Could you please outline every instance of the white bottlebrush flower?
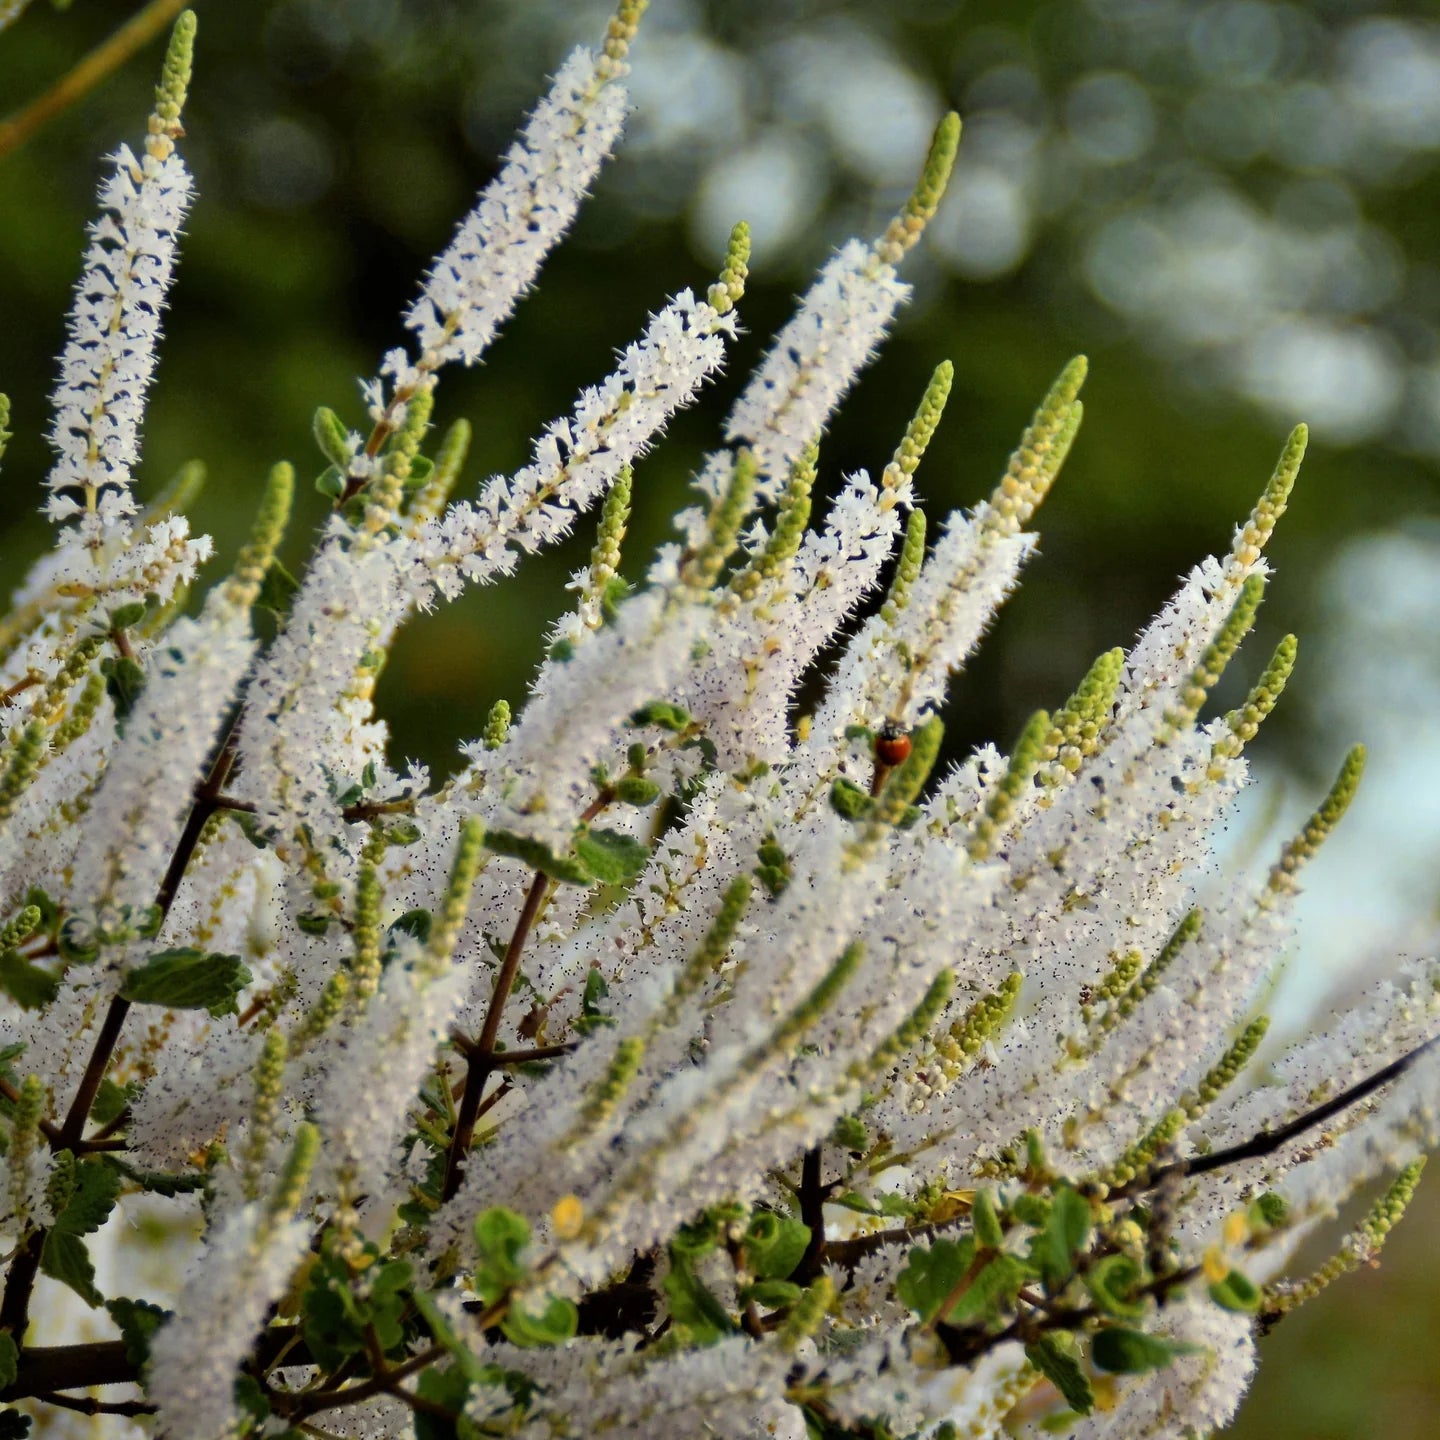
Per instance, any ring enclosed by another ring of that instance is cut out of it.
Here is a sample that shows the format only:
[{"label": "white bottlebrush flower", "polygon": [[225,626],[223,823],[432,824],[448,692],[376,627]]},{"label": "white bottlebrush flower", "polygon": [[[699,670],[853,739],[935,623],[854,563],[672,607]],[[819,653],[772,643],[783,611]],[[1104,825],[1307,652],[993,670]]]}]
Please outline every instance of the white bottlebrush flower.
[{"label": "white bottlebrush flower", "polygon": [[164,128],[157,127],[140,158],[123,145],[113,158],[114,171],[99,190],[105,213],[91,228],[91,243],[77,291],[54,401],[56,414],[49,437],[60,456],[48,479],[47,513],[59,522],[84,514],[101,527],[115,525],[134,512],[130,470],[139,458],[139,434],[147,391],[156,366],[160,319],[173,274],[178,237],[191,197],[191,178]]},{"label": "white bottlebrush flower", "polygon": [[[990,498],[927,529],[914,477],[951,383],[942,364],[885,468],[853,474],[812,528],[823,431],[908,292],[896,270],[938,203],[959,127],[943,121],[916,191],[878,241],[841,248],[747,386],[677,528],[632,593],[623,549],[639,457],[722,364],[746,273],[744,226],[704,299],[684,291],[541,438],[528,465],[447,509],[465,425],[424,454],[439,368],[479,357],[569,220],[620,128],[623,71],[644,0],[621,0],[600,51],[573,56],[408,315],[420,352],[392,351],[366,390],[373,430],[363,437],[323,406],[314,425],[335,507],[294,593],[274,563],[294,479],[273,469],[250,544],[190,617],[183,594],[210,546],[162,502],[131,523],[140,413],[187,183],[172,150],[195,22],[178,23],[143,160],[123,152],[92,247],[62,376],[51,514],[78,518],[24,582],[0,650],[0,1209],[8,1268],[0,1314],[7,1401],[130,1382],[144,1389],[101,1423],[153,1405],[162,1437],[221,1440],[274,1433],[724,1436],[1040,1435],[1203,1434],[1230,1421],[1254,1367],[1256,1333],[1379,1251],[1440,1135],[1440,1015],[1434,962],[1410,964],[1254,1080],[1268,978],[1288,946],[1301,874],[1355,793],[1362,750],[1263,877],[1227,879],[1211,846],[1250,775],[1245,749],[1278,699],[1296,656],[1288,636],[1235,710],[1206,720],[1204,707],[1252,622],[1268,572],[1262,552],[1300,464],[1300,428],[1227,556],[1202,561],[1131,650],[1102,653],[1057,710],[1032,718],[1007,756],[987,745],[939,778],[946,693],[1037,545],[1030,523],[1077,434],[1083,360],[1060,373]],[[458,776],[438,787],[391,757],[375,679],[414,609],[507,573],[604,497],[597,540],[523,709],[497,703]],[[132,1189],[201,1219],[167,1316],[96,1275],[86,1240]],[[29,1345],[38,1276],[66,1287],[105,1335],[63,1350]],[[1384,1192],[1328,1262],[1298,1277],[1290,1265],[1335,1206],[1382,1178]],[[262,651],[249,616],[260,601],[289,613]]]}]

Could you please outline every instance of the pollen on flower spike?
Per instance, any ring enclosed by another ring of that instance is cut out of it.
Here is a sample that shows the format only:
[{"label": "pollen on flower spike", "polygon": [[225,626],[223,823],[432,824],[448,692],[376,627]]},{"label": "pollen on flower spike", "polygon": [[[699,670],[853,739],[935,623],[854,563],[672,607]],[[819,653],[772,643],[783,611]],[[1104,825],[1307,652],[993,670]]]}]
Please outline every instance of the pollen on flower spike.
[{"label": "pollen on flower spike", "polygon": [[551,1219],[556,1238],[562,1241],[569,1241],[577,1238],[581,1231],[584,1221],[584,1208],[580,1198],[573,1194],[567,1194],[557,1201],[551,1211]]}]

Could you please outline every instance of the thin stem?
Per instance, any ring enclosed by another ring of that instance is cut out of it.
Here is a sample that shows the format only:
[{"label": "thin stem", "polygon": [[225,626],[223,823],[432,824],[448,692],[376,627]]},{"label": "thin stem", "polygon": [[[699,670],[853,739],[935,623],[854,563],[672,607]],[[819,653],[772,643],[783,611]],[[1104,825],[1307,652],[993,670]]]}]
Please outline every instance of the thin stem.
[{"label": "thin stem", "polygon": [[1275,1130],[1262,1130],[1247,1141],[1202,1155],[1195,1155],[1160,1166],[1109,1192],[1107,1199],[1112,1200],[1125,1198],[1154,1189],[1172,1178],[1200,1175],[1274,1153],[1290,1140],[1321,1124],[1400,1076],[1440,1041],[1437,1035],[1334,1097]]},{"label": "thin stem", "polygon": [[106,1414],[135,1417],[157,1413],[157,1406],[146,1402],[136,1401],[107,1402],[88,1397],[82,1398],[68,1396],[52,1392],[38,1393],[34,1398],[59,1407],[91,1416]]},{"label": "thin stem", "polygon": [[546,1046],[514,1051],[506,1050],[494,1053],[491,1057],[493,1065],[497,1068],[559,1058],[574,1052],[580,1042],[565,1042]]},{"label": "thin stem", "polygon": [[550,880],[542,871],[535,873],[495,982],[489,1007],[480,1036],[468,1054],[465,1086],[447,1158],[443,1198],[448,1201],[458,1190],[463,1175],[464,1159],[471,1145],[485,1085],[495,1066],[494,1049],[505,1007],[517,975],[524,946],[549,890]]},{"label": "thin stem", "polygon": [[83,58],[53,86],[22,109],[0,123],[0,158],[16,150],[38,129],[83,96],[122,65],[153,38],[166,28],[182,8],[187,0],[152,0],[149,4]]},{"label": "thin stem", "polygon": [[351,1388],[321,1390],[299,1398],[298,1402],[287,1418],[297,1421],[325,1410],[354,1404],[389,1391],[390,1387],[429,1366],[446,1354],[444,1347],[437,1344],[402,1364],[386,1371],[383,1377],[377,1377]]}]

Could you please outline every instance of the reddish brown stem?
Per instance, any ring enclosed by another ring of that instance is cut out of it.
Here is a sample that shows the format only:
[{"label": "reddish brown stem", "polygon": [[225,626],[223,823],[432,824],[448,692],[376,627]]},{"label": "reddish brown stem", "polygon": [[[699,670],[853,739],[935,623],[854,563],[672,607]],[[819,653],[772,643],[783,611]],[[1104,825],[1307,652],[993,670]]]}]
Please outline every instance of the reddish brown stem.
[{"label": "reddish brown stem", "polygon": [[518,973],[521,956],[530,931],[539,913],[550,886],[550,878],[538,871],[534,876],[495,982],[489,1007],[480,1036],[467,1056],[466,1081],[447,1158],[443,1198],[448,1201],[457,1192],[463,1173],[465,1157],[471,1144],[485,1086],[495,1066],[493,1051],[506,1004]]}]

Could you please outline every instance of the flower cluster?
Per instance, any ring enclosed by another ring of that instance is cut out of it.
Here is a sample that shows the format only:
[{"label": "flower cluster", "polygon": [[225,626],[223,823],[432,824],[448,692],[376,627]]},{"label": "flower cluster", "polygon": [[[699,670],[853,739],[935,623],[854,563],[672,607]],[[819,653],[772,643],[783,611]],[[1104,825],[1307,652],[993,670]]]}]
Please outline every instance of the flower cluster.
[{"label": "flower cluster", "polygon": [[[1220,875],[1208,839],[1248,778],[1246,752],[1296,661],[1287,637],[1239,707],[1208,718],[1207,699],[1251,626],[1269,575],[1263,552],[1301,465],[1299,428],[1227,554],[1201,563],[1131,648],[1101,654],[1059,708],[938,776],[945,694],[1036,547],[1030,525],[1080,429],[1083,359],[1062,368],[991,496],[929,540],[915,478],[952,384],[941,363],[879,478],[854,473],[812,525],[824,429],[909,292],[897,270],[941,200],[960,129],[943,120],[913,195],[880,238],[838,251],[747,386],[642,586],[623,579],[623,541],[645,451],[723,364],[747,277],[748,232],[737,225],[719,278],[662,306],[615,368],[542,433],[529,464],[452,503],[470,431],[430,432],[442,367],[478,359],[570,221],[622,126],[626,64],[644,0],[622,0],[599,51],[572,55],[406,317],[419,351],[394,350],[362,390],[370,429],[316,411],[330,515],[298,582],[274,562],[295,483],[289,464],[271,471],[250,543],[192,616],[183,599],[209,543],[189,537],[180,493],[140,510],[129,483],[188,181],[175,148],[196,26],[187,13],[174,32],[143,161],[122,149],[80,283],[57,395],[50,508],[60,539],[20,588],[0,652],[0,1211],[9,1257],[0,1309],[0,1399],[62,1416],[68,1389],[129,1385],[84,1404],[119,1432],[148,1412],[176,1440],[262,1435],[637,1436],[1202,1435],[1230,1420],[1254,1368],[1256,1334],[1377,1251],[1410,1197],[1436,1126],[1440,969],[1414,963],[1255,1080],[1267,975],[1288,942],[1299,878],[1360,782],[1361,750],[1258,885]],[[449,782],[392,766],[374,682],[409,615],[504,574],[599,505],[598,538],[523,709],[499,703]],[[105,1293],[95,1264],[122,1213],[160,1204],[199,1218],[202,1234],[166,1295]],[[1375,1208],[1319,1272],[1290,1274],[1295,1247],[1354,1193],[1379,1182]],[[42,1274],[107,1319],[112,1339],[61,1349],[45,1344]],[[828,685],[812,713],[796,713],[799,688],[828,648]],[[282,616],[268,648],[251,629],[257,606]]]}]

